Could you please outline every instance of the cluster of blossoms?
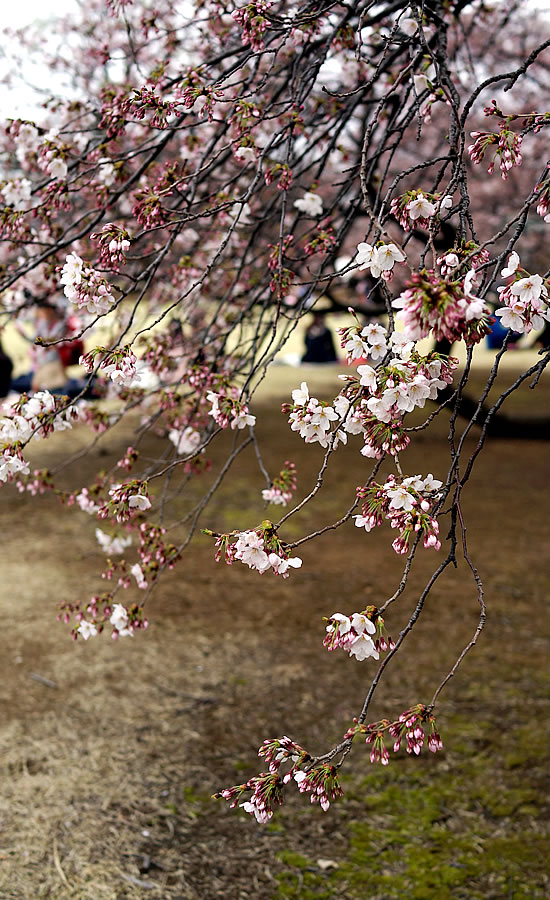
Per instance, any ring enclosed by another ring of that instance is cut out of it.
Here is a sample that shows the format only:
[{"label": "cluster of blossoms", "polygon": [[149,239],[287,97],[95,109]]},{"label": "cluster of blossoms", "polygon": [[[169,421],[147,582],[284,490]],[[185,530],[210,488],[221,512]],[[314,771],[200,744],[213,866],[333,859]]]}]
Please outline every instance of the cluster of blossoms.
[{"label": "cluster of blossoms", "polygon": [[168,436],[170,441],[174,444],[178,456],[185,456],[194,454],[201,443],[201,434],[190,426],[182,428],[172,428],[169,432]]},{"label": "cluster of blossoms", "polygon": [[288,295],[295,276],[294,272],[283,264],[288,250],[294,239],[293,235],[286,235],[280,243],[268,245],[271,251],[269,256],[268,267],[273,276],[270,282],[270,289],[280,299]]},{"label": "cluster of blossoms", "polygon": [[323,203],[321,198],[319,195],[312,192],[306,192],[303,197],[294,201],[294,207],[308,216],[315,217],[321,216],[323,212]]},{"label": "cluster of blossoms", "polygon": [[440,214],[443,209],[448,209],[452,207],[452,198],[448,196],[441,197],[437,194],[426,193],[419,190],[410,190],[392,200],[390,210],[405,231],[409,231],[415,227],[428,228],[431,220],[436,214]]},{"label": "cluster of blossoms", "polygon": [[136,630],[140,628],[146,629],[149,623],[137,616],[138,609],[135,605],[129,609],[122,604],[116,602],[112,607],[107,604],[98,620],[98,610],[96,602],[99,598],[93,598],[87,610],[88,615],[92,616],[92,620],[87,620],[82,612],[76,612],[75,617],[79,624],[73,633],[74,639],[79,635],[85,640],[95,636],[102,631],[107,619],[113,628],[112,637],[115,641],[121,637],[133,637]]},{"label": "cluster of blossoms", "polygon": [[438,492],[443,483],[437,480],[430,474],[425,478],[419,475],[408,477],[398,481],[394,475],[390,474],[383,485],[373,482],[357,488],[357,496],[362,502],[361,515],[354,516],[356,527],[363,527],[367,532],[383,523],[384,518],[389,521],[392,528],[399,529],[399,536],[393,541],[392,546],[396,553],[403,554],[408,553],[410,540],[420,533],[423,537],[424,547],[439,550],[441,545],[438,537],[439,531],[438,521],[430,514],[440,497]]},{"label": "cluster of blossoms", "polygon": [[324,448],[328,447],[329,437],[333,438],[333,449],[339,441],[347,442],[347,434],[340,428],[334,433],[330,431],[332,422],[338,421],[340,417],[333,407],[309,395],[309,390],[306,382],[302,382],[301,387],[292,391],[292,404],[286,403],[282,405],[282,411],[285,415],[289,415],[289,423],[292,431],[297,431],[307,443],[318,442]]},{"label": "cluster of blossoms", "polygon": [[39,167],[56,181],[61,181],[65,179],[68,173],[68,166],[58,147],[50,144],[49,149],[44,149],[40,152],[39,161]]},{"label": "cluster of blossoms", "polygon": [[173,569],[177,562],[181,558],[177,547],[171,543],[167,543],[165,539],[166,529],[160,526],[156,526],[146,521],[139,524],[139,543],[137,550],[140,560],[139,565],[132,566],[132,573],[138,582],[138,587],[143,588],[147,586],[146,577],[153,583],[156,579],[161,568]]},{"label": "cluster of blossoms", "polygon": [[[64,398],[50,394],[46,389],[35,393],[29,397],[25,394],[21,395],[17,402],[7,409],[0,419],[0,482],[14,481],[20,477],[30,475],[29,467],[22,454],[21,445],[28,442],[31,438],[44,438],[54,431],[63,431],[72,427],[72,423],[78,416],[77,410],[64,408]],[[18,484],[19,488],[24,489],[23,483]],[[35,492],[31,484],[28,488]]]},{"label": "cluster of blossoms", "polygon": [[[452,382],[452,373],[458,364],[457,360],[433,352],[423,357],[414,348],[414,343],[401,333],[394,332],[390,339],[391,349],[394,355],[386,366],[376,369],[368,364],[357,366],[357,375],[340,376],[349,384],[345,392],[337,396],[331,405],[310,397],[306,381],[292,393],[293,404],[283,404],[282,411],[289,416],[289,425],[307,442],[318,441],[322,447],[328,447],[331,439],[333,449],[341,442],[346,444],[348,434],[362,434],[365,442],[360,452],[366,457],[381,458],[384,453],[396,454],[408,446],[410,439],[403,429],[403,416],[417,407],[423,408],[427,400],[435,400],[439,391]],[[389,350],[385,331],[380,325],[370,325],[363,329],[356,325],[342,331],[342,341],[351,359],[373,351],[384,356]],[[336,423],[334,432],[330,430],[332,422]]]},{"label": "cluster of blossoms", "polygon": [[250,45],[253,52],[261,52],[264,48],[263,36],[269,24],[268,21],[263,14],[270,8],[272,4],[271,0],[255,0],[247,5],[234,10],[232,14],[233,19],[242,26],[242,41],[243,45]]},{"label": "cluster of blossoms", "polygon": [[151,509],[151,502],[148,496],[146,483],[134,480],[123,484],[113,485],[109,490],[109,501],[103,504],[97,512],[98,517],[103,519],[113,515],[119,523],[128,521],[132,515]]},{"label": "cluster of blossoms", "polygon": [[550,223],[550,178],[547,178],[538,184],[535,189],[539,196],[536,210],[538,215],[539,215],[544,219],[545,223]]},{"label": "cluster of blossoms", "polygon": [[390,281],[393,275],[394,266],[396,262],[403,263],[406,259],[406,255],[393,243],[386,244],[380,242],[373,246],[365,242],[362,242],[357,245],[357,255],[354,262],[359,266],[359,271],[368,270],[374,279],[381,277],[386,281]]},{"label": "cluster of blossoms", "polygon": [[296,489],[296,467],[294,463],[287,460],[284,465],[278,476],[273,479],[271,487],[267,489],[262,490],[262,498],[267,503],[285,506],[291,500]]},{"label": "cluster of blossoms", "polygon": [[22,168],[27,169],[31,158],[39,152],[44,140],[35,124],[29,121],[14,120],[10,126],[9,131],[15,142],[15,153],[18,161]]},{"label": "cluster of blossoms", "polygon": [[[329,763],[316,763],[305,749],[286,735],[281,738],[265,740],[258,753],[269,764],[269,770],[253,777],[246,782],[223,790],[213,795],[214,799],[225,799],[232,809],[238,806],[262,824],[269,822],[276,808],[282,806],[284,799],[284,789],[289,784],[296,783],[300,793],[310,794],[311,804],[318,803],[323,811],[327,811],[331,803],[344,795],[339,782],[337,768]],[[371,747],[370,762],[388,765],[390,756],[385,744],[385,736],[389,735],[393,740],[393,750],[396,754],[405,740],[407,753],[419,755],[426,740],[426,725],[428,725],[427,745],[431,753],[443,749],[442,739],[436,729],[435,718],[430,709],[422,704],[418,704],[403,712],[396,721],[384,719],[368,724],[361,723],[356,719],[344,736],[344,740],[352,740],[357,734],[364,735],[366,744]]]},{"label": "cluster of blossoms", "polygon": [[28,463],[23,458],[20,447],[16,446],[5,447],[0,456],[0,482],[12,481],[19,476],[30,474]]},{"label": "cluster of blossoms", "polygon": [[252,145],[242,144],[235,147],[234,152],[234,157],[240,162],[245,164],[251,162],[255,162],[257,158],[257,151]]},{"label": "cluster of blossoms", "polygon": [[110,311],[114,302],[114,297],[111,293],[112,289],[108,282],[93,269],[85,265],[82,259],[74,252],[66,257],[66,261],[61,271],[61,282],[64,286],[64,295],[80,309],[86,309],[91,315],[102,315]]},{"label": "cluster of blossoms", "polygon": [[220,390],[220,392],[208,391],[207,398],[211,405],[209,413],[220,427],[225,428],[229,425],[233,430],[238,429],[242,429],[248,426],[253,426],[256,421],[256,416],[249,414],[247,404],[238,399],[239,393],[236,388],[231,387],[231,397],[225,392]]},{"label": "cluster of blossoms", "polygon": [[476,269],[488,262],[490,258],[490,252],[486,249],[479,249],[477,244],[472,241],[460,241],[451,251],[447,251],[436,259],[436,263],[440,268],[441,276],[447,277],[457,270],[462,263],[467,258],[469,269]]},{"label": "cluster of blossoms", "polygon": [[417,407],[423,408],[427,400],[435,400],[439,391],[452,382],[453,371],[459,363],[457,359],[432,352],[422,357],[402,333],[393,332],[390,341],[394,355],[387,365],[376,370],[368,364],[357,366],[357,376],[347,375],[342,377],[349,383],[345,393],[336,398],[334,405],[343,421],[342,428],[349,433],[364,435],[364,444],[360,452],[367,457],[380,459],[385,452],[394,455],[407,447],[410,440],[403,427],[403,416]]},{"label": "cluster of blossoms", "polygon": [[123,456],[117,463],[117,467],[125,470],[129,472],[137,460],[139,456],[139,451],[132,447],[133,446],[128,446]]},{"label": "cluster of blossoms", "polygon": [[[379,654],[395,646],[391,638],[386,639],[384,635],[384,621],[375,607],[369,606],[362,613],[356,612],[349,617],[340,613],[334,613],[327,619],[326,634],[323,644],[330,651],[341,648],[360,661],[370,658],[379,659]],[[370,636],[376,634],[380,635],[375,640]]]},{"label": "cluster of blossoms", "polygon": [[476,270],[472,267],[463,279],[455,281],[446,280],[432,269],[413,273],[405,289],[392,303],[393,308],[398,310],[396,320],[403,323],[404,332],[409,340],[416,341],[427,336],[431,330],[436,340],[446,339],[452,342],[463,339],[468,343],[478,343],[490,330],[490,311],[484,300],[476,296],[472,291],[476,278]]},{"label": "cluster of blossoms", "polygon": [[100,510],[100,505],[93,498],[88,488],[83,488],[79,493],[70,497],[68,502],[70,506],[74,502],[76,502],[80,509],[90,515],[94,515]]},{"label": "cluster of blossoms", "polygon": [[31,198],[32,184],[28,179],[22,178],[18,178],[4,183],[1,187],[1,192],[5,206],[12,206],[15,211],[26,211],[29,207]]},{"label": "cluster of blossoms", "polygon": [[434,753],[443,748],[443,744],[439,734],[435,729],[435,719],[430,710],[422,704],[418,704],[403,712],[395,722],[385,719],[369,724],[361,724],[354,720],[354,724],[346,733],[345,738],[351,738],[358,734],[366,735],[366,744],[371,747],[370,762],[374,764],[379,762],[384,766],[388,765],[390,757],[385,742],[385,735],[389,734],[393,740],[393,750],[396,754],[400,750],[403,740],[406,740],[406,753],[419,755],[424,744],[426,737],[424,726],[427,722],[430,727],[427,743],[428,749]]},{"label": "cluster of blossoms", "polygon": [[[258,823],[265,824],[271,819],[275,808],[283,804],[283,792],[286,785],[295,781],[300,793],[309,793],[311,803],[318,803],[323,811],[327,811],[331,803],[343,795],[336,768],[329,764],[314,764],[307,770],[300,768],[310,762],[311,758],[307,752],[286,735],[281,738],[265,740],[257,755],[265,758],[269,765],[269,772],[265,772],[251,778],[248,782],[220,791],[214,795],[214,799],[224,799],[229,802],[231,809],[238,805],[246,812],[254,817]],[[292,765],[284,775],[281,771],[281,767],[288,763]],[[251,795],[243,803],[238,802],[247,795]]]},{"label": "cluster of blossoms", "polygon": [[359,325],[346,328],[339,329],[342,348],[346,351],[348,365],[358,359],[365,358],[374,361],[382,359],[388,351],[388,345],[386,339],[386,331],[380,324],[370,323],[363,327]]},{"label": "cluster of blossoms", "polygon": [[102,578],[110,581],[118,571],[118,586],[127,590],[132,584],[132,575],[138,589],[145,590],[156,582],[160,569],[166,567],[172,569],[180,557],[180,553],[175,545],[166,543],[164,537],[167,530],[143,521],[139,527],[139,543],[137,550],[139,557],[139,562],[134,563],[130,568],[124,559],[119,563],[112,563],[110,555],[120,555],[132,542],[132,538],[121,535],[111,537],[96,528],[96,536],[103,550],[109,554],[108,567],[102,574]]},{"label": "cluster of blossoms", "polygon": [[107,223],[102,227],[100,231],[91,234],[89,239],[98,241],[100,254],[99,258],[99,262],[103,267],[110,268],[114,271],[118,271],[119,265],[126,263],[126,254],[130,247],[130,236],[127,230],[113,223]]},{"label": "cluster of blossoms", "polygon": [[[132,545],[132,536],[116,535],[108,535],[100,529],[96,527],[95,532],[96,538],[101,548],[108,556],[121,555],[127,547]],[[99,507],[95,508],[96,513]]]},{"label": "cluster of blossoms", "polygon": [[33,393],[30,397],[23,393],[14,404],[5,411],[6,415],[0,418],[0,446],[18,442],[25,443],[33,436],[38,439],[47,437],[52,432],[70,429],[74,420],[78,418],[78,411],[71,408],[65,409],[64,397],[52,395],[47,389]]},{"label": "cluster of blossoms", "polygon": [[336,243],[336,237],[333,229],[330,225],[325,227],[323,224],[318,224],[316,231],[310,240],[304,245],[304,253],[308,256],[318,253],[327,253],[335,247]]},{"label": "cluster of blossoms", "polygon": [[261,573],[271,569],[274,574],[287,578],[290,574],[289,569],[302,567],[302,560],[298,557],[289,557],[288,553],[279,539],[273,525],[270,521],[266,520],[256,529],[251,531],[217,534],[205,528],[202,533],[216,537],[216,562],[223,558],[229,566],[236,559]]},{"label": "cluster of blossoms", "polygon": [[100,370],[116,385],[120,387],[133,387],[140,381],[141,377],[137,372],[137,358],[128,345],[118,350],[109,351],[104,347],[98,347],[93,349],[80,357],[79,362],[89,374],[94,370],[97,356],[102,354],[102,359],[100,363]]},{"label": "cluster of blossoms", "polygon": [[490,146],[496,146],[495,152],[487,170],[489,174],[493,173],[496,160],[498,159],[502,179],[507,179],[510,170],[515,166],[520,166],[522,162],[521,148],[522,136],[508,129],[505,123],[499,123],[500,134],[474,131],[470,133],[475,142],[468,147],[468,152],[472,161],[476,165],[480,164],[486,152]]},{"label": "cluster of blossoms", "polygon": [[[502,276],[507,277],[514,276],[515,280],[506,286],[497,288],[499,294],[499,298],[505,305],[495,311],[495,315],[499,317],[503,326],[519,333],[528,333],[533,329],[537,330],[543,328],[546,320],[550,321],[550,309],[548,305],[548,283],[539,274],[531,275],[519,267],[520,260],[519,255],[513,251],[509,258],[507,265],[501,272]],[[524,271],[526,277],[520,277]]]}]

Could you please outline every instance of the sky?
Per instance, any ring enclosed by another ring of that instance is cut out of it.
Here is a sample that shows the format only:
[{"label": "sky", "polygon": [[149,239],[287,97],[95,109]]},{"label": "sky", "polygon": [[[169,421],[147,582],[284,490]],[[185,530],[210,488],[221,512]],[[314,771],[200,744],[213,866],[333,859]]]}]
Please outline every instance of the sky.
[{"label": "sky", "polygon": [[61,15],[77,7],[76,0],[21,0],[17,3],[9,2],[5,1],[2,13],[2,22],[4,27],[18,27],[29,24],[38,19],[46,19],[57,14]]},{"label": "sky", "polygon": [[[78,5],[77,0],[20,0],[16,2],[5,0],[2,4],[1,28],[21,28],[41,20],[46,21],[76,9]],[[0,118],[9,117],[34,118],[39,109],[32,91],[22,86],[7,89],[0,88]],[[10,58],[10,44],[3,39],[0,42],[0,79],[14,66]],[[38,68],[29,60],[28,80],[37,84],[51,83],[52,74]]]}]

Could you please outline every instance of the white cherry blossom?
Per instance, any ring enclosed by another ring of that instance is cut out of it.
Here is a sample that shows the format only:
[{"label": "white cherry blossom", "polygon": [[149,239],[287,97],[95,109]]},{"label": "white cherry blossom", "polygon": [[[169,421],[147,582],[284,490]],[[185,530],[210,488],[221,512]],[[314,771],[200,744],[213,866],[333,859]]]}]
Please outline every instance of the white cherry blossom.
[{"label": "white cherry blossom", "polygon": [[78,628],[77,627],[77,632],[82,636],[84,640],[88,640],[89,638],[97,635],[97,629],[95,625],[91,623],[84,619],[82,619]]},{"label": "white cherry blossom", "polygon": [[390,509],[397,510],[403,510],[404,512],[408,512],[412,510],[414,505],[414,499],[405,486],[401,485],[397,485],[394,490],[387,490],[387,495],[390,499]]},{"label": "white cherry blossom", "polygon": [[416,199],[410,201],[407,205],[407,209],[411,220],[415,220],[420,218],[427,219],[434,215],[436,211],[435,205],[419,192]]},{"label": "white cherry blossom", "polygon": [[517,252],[513,251],[510,256],[507,263],[506,267],[501,270],[501,275],[504,277],[508,277],[514,274],[518,267],[520,262],[520,258]]},{"label": "white cherry blossom", "polygon": [[510,288],[510,292],[525,303],[536,301],[540,298],[541,294],[546,295],[546,290],[541,276],[537,274],[516,281]]},{"label": "white cherry blossom", "polygon": [[97,527],[95,531],[96,538],[102,549],[107,555],[119,555],[123,553],[126,548],[132,544],[132,537],[117,536],[112,536],[107,534]]},{"label": "white cherry blossom", "polygon": [[134,494],[129,497],[128,502],[128,506],[133,509],[138,509],[144,511],[151,508],[151,502],[147,496],[143,494]]},{"label": "white cherry blossom", "polygon": [[376,370],[368,364],[357,367],[357,372],[360,376],[360,385],[366,387],[373,393],[377,388],[377,379]]},{"label": "white cherry blossom", "polygon": [[308,387],[305,381],[301,383],[301,387],[292,391],[292,399],[295,405],[302,406],[306,405],[310,398]]},{"label": "white cherry blossom", "polygon": [[350,656],[354,656],[358,661],[362,661],[371,657],[375,659],[379,659],[379,653],[376,649],[372,640],[364,631],[356,639],[351,646],[349,653]]},{"label": "white cherry blossom", "polygon": [[295,201],[294,206],[302,212],[303,212],[307,215],[315,217],[322,215],[323,211],[323,206],[322,199],[317,194],[310,192],[306,192],[302,198]]},{"label": "white cherry blossom", "polygon": [[362,242],[357,245],[357,255],[355,261],[359,266],[360,270],[370,267],[374,252],[374,248],[369,243]]},{"label": "white cherry blossom", "polygon": [[365,615],[358,613],[353,613],[351,620],[352,626],[358,635],[366,632],[370,634],[376,634],[376,627],[372,621]]},{"label": "white cherry blossom", "polygon": [[402,32],[411,38],[415,34],[418,29],[418,25],[417,21],[413,18],[409,17],[404,17],[399,20],[399,27]]},{"label": "white cherry blossom", "polygon": [[337,623],[339,627],[339,634],[343,635],[347,633],[351,630],[351,622],[350,618],[340,613],[335,613],[330,616],[331,624],[327,625],[326,630],[328,632],[334,630],[334,625],[331,623],[333,622]]},{"label": "white cherry blossom", "polygon": [[373,523],[371,517],[365,517],[361,515],[354,515],[353,517],[355,526],[360,528],[363,527],[367,532],[371,531],[373,527]]}]

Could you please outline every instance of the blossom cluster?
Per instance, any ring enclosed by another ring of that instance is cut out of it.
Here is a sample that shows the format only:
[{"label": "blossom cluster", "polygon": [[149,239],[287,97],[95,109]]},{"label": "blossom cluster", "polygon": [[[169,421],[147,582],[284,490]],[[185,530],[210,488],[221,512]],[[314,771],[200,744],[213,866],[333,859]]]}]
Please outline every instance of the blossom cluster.
[{"label": "blossom cluster", "polygon": [[83,488],[78,494],[72,495],[69,499],[69,504],[76,502],[80,509],[90,515],[96,514],[99,510],[100,506],[93,497],[88,488]]},{"label": "blossom cluster", "polygon": [[335,433],[331,433],[331,423],[339,420],[340,416],[332,406],[309,395],[309,390],[306,382],[302,382],[301,387],[292,391],[292,404],[286,403],[282,405],[282,411],[289,416],[289,423],[292,431],[297,431],[307,443],[317,442],[324,448],[328,447],[329,436],[333,436],[333,448],[340,441],[347,442],[347,434],[339,428]]},{"label": "blossom cluster", "polygon": [[96,538],[102,550],[109,556],[122,554],[127,547],[131,546],[132,542],[132,536],[116,535],[109,535],[104,532],[100,528],[96,528],[95,531]]},{"label": "blossom cluster", "polygon": [[174,445],[178,456],[185,456],[193,454],[196,452],[201,443],[201,436],[199,432],[190,426],[180,428],[175,427],[170,430],[168,435],[169,439]]},{"label": "blossom cluster", "polygon": [[548,303],[548,281],[537,274],[531,275],[525,272],[525,277],[520,276],[525,270],[520,269],[520,256],[513,251],[508,260],[507,266],[500,273],[505,277],[514,276],[514,280],[505,287],[501,286],[497,289],[500,301],[506,304],[495,311],[495,315],[500,318],[503,327],[510,328],[517,333],[528,333],[533,329],[537,330],[543,328],[546,321],[550,321],[550,309]]},{"label": "blossom cluster", "polygon": [[12,447],[5,447],[0,456],[0,482],[13,481],[17,476],[30,474],[30,470],[28,464],[24,458],[19,447],[14,446]]},{"label": "blossom cluster", "polygon": [[396,454],[407,447],[410,440],[404,429],[402,417],[416,407],[423,408],[428,399],[435,400],[439,391],[445,388],[452,380],[452,373],[458,364],[456,359],[432,352],[423,357],[414,349],[414,344],[401,333],[393,332],[390,341],[395,355],[386,366],[375,369],[368,364],[357,366],[357,377],[351,375],[343,376],[349,385],[344,393],[336,398],[333,405],[343,420],[342,427],[347,433],[363,435],[364,441],[361,454],[370,458],[381,458],[384,453]]},{"label": "blossom cluster", "polygon": [[66,409],[62,397],[52,394],[46,390],[41,390],[30,395],[22,394],[14,404],[6,410],[6,414],[0,420],[0,446],[18,442],[25,443],[34,436],[38,439],[47,437],[51,432],[70,429],[74,420],[78,417],[78,411],[71,409]]},{"label": "blossom cluster", "polygon": [[302,567],[302,560],[298,557],[290,557],[279,539],[271,522],[266,520],[257,529],[243,532],[234,532],[217,535],[208,529],[203,529],[203,533],[216,538],[216,562],[223,558],[229,566],[236,559],[262,574],[269,569],[275,574],[287,578],[290,574],[289,569]]},{"label": "blossom cluster", "polygon": [[61,271],[61,282],[64,286],[64,295],[80,309],[84,309],[94,315],[102,315],[110,311],[114,303],[114,298],[112,294],[112,289],[108,282],[93,269],[85,264],[81,258],[75,253],[71,253],[66,257],[66,261]]},{"label": "blossom cluster", "polygon": [[32,184],[27,178],[17,178],[10,181],[4,182],[0,189],[4,203],[8,206],[12,206],[14,210],[18,212],[28,210],[31,199]]},{"label": "blossom cluster", "polygon": [[125,483],[114,485],[109,489],[109,500],[104,503],[97,512],[98,518],[107,518],[113,515],[119,523],[128,521],[134,515],[147,510],[151,508],[151,502],[148,496],[146,484],[137,480]]},{"label": "blossom cluster", "polygon": [[[284,800],[283,792],[286,785],[293,782],[298,786],[299,792],[309,794],[311,803],[318,803],[323,811],[327,811],[331,803],[343,795],[336,768],[328,763],[313,764],[307,769],[301,768],[309,763],[311,758],[307,751],[287,736],[281,738],[265,740],[257,755],[264,757],[269,764],[269,772],[265,772],[251,778],[248,782],[225,789],[213,795],[215,799],[223,799],[229,802],[231,808],[238,806],[254,817],[258,823],[265,824],[272,818],[275,808],[282,805]],[[291,767],[284,775],[281,771],[281,766],[291,763]],[[243,803],[238,802],[247,794],[251,795]]]},{"label": "blossom cluster", "polygon": [[508,129],[505,123],[499,123],[500,130],[499,134],[474,131],[470,133],[474,141],[468,148],[468,152],[472,161],[476,165],[480,164],[489,147],[496,146],[495,152],[487,170],[489,174],[493,173],[496,160],[498,159],[502,179],[506,180],[511,169],[515,166],[520,166],[522,162],[521,146],[522,142],[522,136]]},{"label": "blossom cluster", "polygon": [[357,498],[363,501],[361,514],[354,517],[356,527],[364,528],[368,532],[386,519],[394,529],[399,529],[399,536],[393,541],[392,546],[396,553],[403,554],[407,553],[411,539],[419,533],[423,536],[424,548],[440,549],[438,521],[430,514],[440,497],[439,492],[442,482],[437,480],[430,474],[423,479],[419,474],[398,480],[394,475],[390,474],[383,485],[374,482],[357,488]]},{"label": "blossom cluster", "polygon": [[367,364],[357,366],[357,375],[340,376],[349,384],[344,392],[338,395],[331,405],[310,396],[306,381],[292,392],[293,403],[284,403],[281,410],[289,416],[289,425],[308,443],[316,441],[323,447],[336,447],[339,442],[346,444],[349,435],[363,434],[364,440],[362,455],[378,459],[385,453],[396,454],[407,446],[410,439],[403,429],[403,416],[417,407],[423,408],[428,399],[435,400],[439,391],[452,382],[452,373],[458,364],[457,360],[432,352],[424,357],[417,352],[406,334],[393,332],[388,344],[385,330],[380,325],[369,325],[364,328],[353,326],[342,330],[342,341],[350,359],[357,359],[361,355],[386,355],[391,350],[395,354],[386,365],[376,369]]},{"label": "blossom cluster", "polygon": [[137,607],[130,609],[119,603],[104,607],[102,616],[97,620],[98,610],[94,601],[99,598],[94,598],[86,611],[92,618],[87,620],[82,612],[77,612],[75,618],[79,623],[72,635],[76,638],[79,634],[86,642],[90,637],[94,637],[103,630],[104,625],[108,620],[113,628],[111,636],[115,641],[120,637],[133,637],[137,628],[148,628],[148,622],[136,617]]},{"label": "blossom cluster", "polygon": [[490,312],[486,303],[472,292],[476,277],[476,271],[473,267],[463,279],[455,281],[443,278],[432,269],[423,269],[418,272],[413,272],[406,288],[392,303],[393,308],[399,310],[395,319],[403,324],[404,332],[409,340],[416,341],[426,336],[432,331],[436,340],[446,339],[452,342],[463,339],[468,343],[478,343],[490,330]]},{"label": "blossom cluster", "polygon": [[[379,659],[379,653],[395,647],[392,638],[386,639],[383,633],[384,621],[376,608],[371,606],[360,613],[356,612],[349,616],[334,612],[327,621],[326,634],[323,644],[330,651],[341,648],[360,661],[370,658]],[[378,631],[379,637],[374,641],[371,635],[375,635]]]},{"label": "blossom cluster", "polygon": [[250,45],[253,52],[261,52],[264,48],[263,36],[268,26],[268,21],[263,14],[270,8],[272,4],[271,0],[255,0],[242,7],[235,9],[231,16],[242,26],[242,41],[243,45]]},{"label": "blossom cluster", "polygon": [[234,430],[243,428],[254,425],[257,418],[249,413],[247,404],[238,399],[238,392],[235,388],[231,388],[232,397],[222,390],[217,392],[209,391],[206,396],[211,405],[209,413],[221,428],[225,428],[229,425]]},{"label": "blossom cluster", "polygon": [[371,746],[370,762],[374,764],[379,762],[385,766],[389,764],[389,752],[385,744],[385,736],[389,735],[393,740],[393,750],[396,754],[400,750],[402,742],[406,741],[406,751],[410,754],[419,755],[426,739],[426,733],[423,726],[428,723],[430,728],[427,741],[428,750],[435,753],[443,748],[443,743],[439,734],[436,730],[435,719],[430,710],[422,704],[417,704],[402,713],[396,721],[391,722],[385,719],[369,724],[361,724],[355,718],[354,723],[344,737],[351,738],[358,734],[366,735],[365,741],[367,746]]},{"label": "blossom cluster", "polygon": [[99,232],[95,232],[90,235],[90,239],[98,242],[100,253],[99,262],[103,267],[110,268],[114,271],[118,271],[119,265],[126,263],[126,254],[130,247],[130,235],[126,229],[113,223],[108,223],[103,226]]},{"label": "blossom cluster", "polygon": [[[12,406],[5,409],[5,414],[0,419],[0,482],[12,481],[21,476],[30,475],[29,467],[22,454],[21,446],[33,438],[39,439],[47,437],[50,433],[70,429],[74,421],[80,413],[72,408],[65,408],[63,397],[53,395],[46,390],[36,392],[29,397],[23,393]],[[19,488],[24,489],[23,483],[18,483]],[[32,485],[28,488],[35,493]]]},{"label": "blossom cluster", "polygon": [[342,348],[346,351],[348,365],[355,360],[363,358],[375,361],[383,358],[388,351],[386,330],[380,325],[372,322],[363,327],[357,325],[339,329]]},{"label": "blossom cluster", "polygon": [[88,373],[92,373],[96,364],[97,357],[101,355],[100,369],[117,387],[134,387],[141,379],[141,375],[137,371],[137,358],[128,345],[118,350],[110,351],[103,347],[98,347],[82,355],[79,360],[80,365],[84,366]]},{"label": "blossom cluster", "polygon": [[416,190],[411,190],[393,199],[391,205],[390,210],[405,231],[409,231],[415,227],[429,228],[430,220],[444,209],[452,208],[452,197],[448,196],[441,197],[437,194],[433,194]]},{"label": "blossom cluster", "polygon": [[381,277],[386,281],[391,280],[393,273],[394,266],[396,262],[403,263],[406,259],[406,255],[393,242],[386,244],[379,242],[374,246],[365,242],[360,242],[357,247],[357,254],[354,262],[359,266],[359,271],[369,270],[373,278],[377,278]]},{"label": "blossom cluster", "polygon": [[285,506],[291,500],[296,489],[296,467],[294,463],[287,460],[284,465],[278,476],[273,479],[271,486],[267,489],[262,490],[262,498],[267,503]]}]

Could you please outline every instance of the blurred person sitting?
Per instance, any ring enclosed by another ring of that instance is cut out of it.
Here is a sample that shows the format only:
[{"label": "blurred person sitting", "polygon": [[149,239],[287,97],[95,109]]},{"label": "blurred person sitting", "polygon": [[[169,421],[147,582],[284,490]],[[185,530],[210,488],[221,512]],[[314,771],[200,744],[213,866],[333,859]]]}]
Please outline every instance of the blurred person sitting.
[{"label": "blurred person sitting", "polygon": [[[76,328],[78,323],[65,318],[63,313],[48,296],[36,297],[26,291],[30,312],[29,318],[34,336],[30,338],[23,328],[18,328],[19,334],[31,343],[29,350],[31,369],[11,380],[10,390],[19,393],[29,393],[48,389],[51,393],[64,394],[72,398],[86,389],[88,379],[71,378],[66,371],[67,367],[77,364],[84,350],[84,345],[80,339],[71,339],[71,334]],[[53,341],[64,341],[45,347],[36,343],[36,338],[48,344]]]},{"label": "blurred person sitting", "polygon": [[305,341],[306,351],[301,360],[302,363],[318,363],[322,364],[336,362],[337,358],[332,334],[326,324],[324,312],[314,312],[313,322],[308,327],[305,334]]}]

